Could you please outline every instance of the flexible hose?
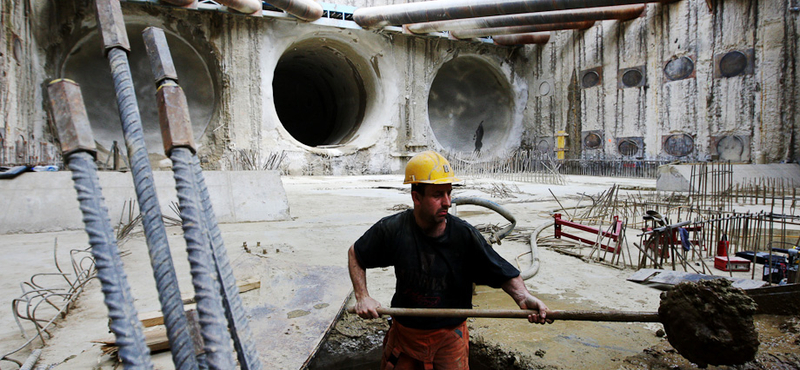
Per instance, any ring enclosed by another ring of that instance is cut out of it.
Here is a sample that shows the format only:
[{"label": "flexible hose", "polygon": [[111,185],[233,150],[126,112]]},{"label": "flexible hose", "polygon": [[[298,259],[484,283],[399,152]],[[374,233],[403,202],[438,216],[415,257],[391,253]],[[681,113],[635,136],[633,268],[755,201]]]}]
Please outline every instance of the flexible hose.
[{"label": "flexible hose", "polygon": [[531,251],[531,266],[520,274],[521,278],[524,280],[530,279],[538,273],[540,267],[540,263],[538,247],[538,235],[546,228],[554,225],[556,221],[550,221],[538,226],[531,234],[529,243]]},{"label": "flexible hose", "polygon": [[202,207],[200,203],[191,159],[193,155],[188,148],[179,147],[172,150],[170,156],[172,163],[184,234],[195,294],[197,303],[197,307],[206,356],[206,362],[209,368],[226,370],[235,368],[235,362],[223,307],[208,238],[208,231],[203,220]]},{"label": "flexible hose", "polygon": [[493,210],[501,215],[511,223],[501,230],[493,234],[490,238],[490,243],[502,244],[499,242],[510,233],[514,228],[516,224],[516,221],[513,215],[497,203],[484,199],[473,197],[460,197],[450,200],[454,204],[469,204],[482,206]]},{"label": "flexible hose", "polygon": [[126,369],[153,369],[149,349],[146,344],[142,326],[137,316],[133,298],[122,263],[114,234],[97,175],[97,168],[92,156],[86,152],[77,152],[69,156],[68,164],[77,193],[82,215],[97,270],[97,276],[101,283],[104,296],[104,302],[109,312],[111,330],[115,336],[115,342],[119,349],[119,357]]},{"label": "flexible hose", "polygon": [[203,219],[209,232],[212,251],[222,292],[222,296],[229,327],[236,351],[240,366],[242,370],[259,370],[263,368],[260,362],[258,353],[253,343],[253,338],[236,282],[212,206],[208,190],[206,186],[199,161],[197,156],[192,156],[192,165],[203,211]]},{"label": "flexible hose", "polygon": [[187,320],[185,316],[177,279],[167,240],[167,236],[153,181],[153,176],[144,142],[142,125],[126,51],[121,48],[112,48],[107,51],[114,83],[117,101],[137,198],[143,221],[143,225],[158,293],[171,350],[174,366],[179,370],[197,369],[193,343],[188,330]]}]

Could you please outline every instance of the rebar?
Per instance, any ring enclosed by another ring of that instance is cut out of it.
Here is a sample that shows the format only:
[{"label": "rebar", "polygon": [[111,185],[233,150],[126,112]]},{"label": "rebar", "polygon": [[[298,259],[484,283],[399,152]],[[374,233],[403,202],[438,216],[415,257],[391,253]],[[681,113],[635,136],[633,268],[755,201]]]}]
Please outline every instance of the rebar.
[{"label": "rebar", "polygon": [[203,221],[202,209],[198,196],[194,172],[191,165],[193,155],[188,148],[174,148],[169,155],[172,162],[184,233],[196,299],[207,363],[210,369],[234,369],[235,363],[231,346],[231,338],[227,328],[223,305],[220,295],[220,288],[217,280],[210,248],[207,225]]},{"label": "rebar", "polygon": [[143,219],[143,224],[155,280],[170,344],[173,363],[178,370],[198,369],[184,311],[177,279],[170,251],[154,184],[152,171],[145,146],[142,125],[126,51],[121,48],[110,48],[108,54],[124,136],[139,206]]},{"label": "rebar", "polygon": [[80,207],[97,269],[97,277],[101,281],[104,300],[109,312],[110,328],[115,335],[116,343],[119,348],[119,357],[125,367],[133,369],[147,369],[153,367],[150,358],[150,352],[146,344],[141,323],[137,316],[133,298],[122,263],[100,186],[94,159],[91,154],[84,152],[70,154],[68,163],[78,196]]},{"label": "rebar", "polygon": [[253,338],[235,279],[213,209],[208,190],[206,186],[199,161],[198,156],[192,156],[192,168],[195,174],[195,178],[203,213],[203,220],[209,232],[211,246],[220,285],[225,312],[228,320],[228,324],[237,354],[241,370],[259,370],[263,368],[253,342]]}]

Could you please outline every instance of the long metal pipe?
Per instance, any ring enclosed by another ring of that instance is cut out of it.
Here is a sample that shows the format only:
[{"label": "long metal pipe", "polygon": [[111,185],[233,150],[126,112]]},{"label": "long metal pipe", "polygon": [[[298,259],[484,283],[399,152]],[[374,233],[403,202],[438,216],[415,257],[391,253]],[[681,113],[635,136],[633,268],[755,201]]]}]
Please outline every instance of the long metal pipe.
[{"label": "long metal pipe", "polygon": [[475,29],[460,31],[454,31],[449,34],[456,39],[469,39],[490,36],[516,34],[534,32],[538,32],[562,30],[573,29],[586,29],[590,28],[594,25],[595,21],[583,21],[579,22],[573,22],[519,26],[500,27]]},{"label": "long metal pipe", "polygon": [[532,33],[525,33],[509,35],[502,35],[494,36],[493,40],[496,45],[507,46],[530,44],[546,44],[550,38],[550,32],[536,32]]},{"label": "long metal pipe", "polygon": [[653,3],[657,2],[666,3],[674,2],[677,0],[436,0],[411,3],[359,8],[353,14],[353,20],[363,28],[376,28],[391,25],[411,24],[415,23],[480,17],[497,15],[526,13],[607,6]]},{"label": "long metal pipe", "polygon": [[[313,0],[270,0],[269,4],[286,12],[302,20],[311,22],[321,18],[323,14],[323,9],[320,4]],[[262,9],[262,2],[258,0],[216,0],[220,3],[238,11],[247,14],[260,13]]]},{"label": "long metal pipe", "polygon": [[268,3],[302,20],[311,22],[321,18],[323,14],[323,9],[321,5],[315,1],[311,0],[270,0]]},{"label": "long metal pipe", "polygon": [[470,19],[452,20],[421,23],[407,25],[407,29],[412,33],[421,34],[443,31],[458,31],[470,29],[528,25],[585,21],[592,21],[612,19],[625,20],[637,17],[645,10],[646,5],[625,5],[621,6],[615,6],[575,10],[563,10],[522,14],[493,16]]},{"label": "long metal pipe", "polygon": [[219,3],[237,11],[245,14],[249,14],[260,13],[262,10],[262,1],[256,0],[215,0]]},{"label": "long metal pipe", "polygon": [[198,0],[162,0],[170,4],[177,6],[189,8],[196,8]]}]

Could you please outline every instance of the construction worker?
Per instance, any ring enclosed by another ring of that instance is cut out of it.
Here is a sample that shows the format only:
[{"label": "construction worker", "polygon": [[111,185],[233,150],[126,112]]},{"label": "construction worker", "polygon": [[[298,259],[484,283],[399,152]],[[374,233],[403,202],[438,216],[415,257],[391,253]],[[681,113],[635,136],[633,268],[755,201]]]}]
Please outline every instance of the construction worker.
[{"label": "construction worker", "polygon": [[[539,310],[527,318],[533,323],[553,322],[546,317],[547,306],[528,291],[518,270],[496,253],[477,230],[466,222],[448,213],[451,202],[452,183],[458,182],[446,158],[433,151],[426,151],[411,158],[406,167],[404,184],[411,184],[411,192],[414,208],[381,219],[367,231],[348,249],[348,266],[356,300],[355,311],[361,318],[377,318],[380,303],[368,294],[366,278],[366,268],[394,266],[397,281],[391,307],[410,308],[472,308],[473,283],[501,288],[511,296],[520,308]],[[394,316],[390,321],[391,327],[385,339],[381,369],[468,369],[468,333],[465,318]]]}]

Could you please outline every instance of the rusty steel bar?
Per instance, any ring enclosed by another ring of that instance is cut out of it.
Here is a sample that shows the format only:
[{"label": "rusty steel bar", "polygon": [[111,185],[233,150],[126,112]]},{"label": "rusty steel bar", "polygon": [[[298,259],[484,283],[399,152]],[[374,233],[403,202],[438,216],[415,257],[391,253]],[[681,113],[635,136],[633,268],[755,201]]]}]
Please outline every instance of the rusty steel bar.
[{"label": "rusty steel bar", "polygon": [[[531,314],[539,312],[535,310],[517,309],[458,309],[436,308],[390,308],[378,307],[377,312],[381,315],[425,317],[453,317],[464,318],[473,317],[496,318],[516,318],[525,319]],[[614,310],[598,311],[558,310],[546,310],[546,319],[577,321],[633,322],[661,322],[657,312],[630,311],[618,311]],[[355,313],[355,307],[348,307],[348,313]]]},{"label": "rusty steel bar", "polygon": [[582,21],[580,22],[572,22],[560,23],[542,24],[523,26],[511,26],[505,27],[483,28],[460,31],[454,31],[449,34],[456,39],[469,39],[481,37],[527,33],[574,29],[587,29],[592,27],[596,21]]},{"label": "rusty steel bar", "polygon": [[435,0],[430,1],[359,8],[353,14],[353,20],[363,28],[377,28],[392,25],[397,25],[488,16],[539,12],[548,11],[622,5],[653,3],[670,3],[680,0]]},{"label": "rusty steel bar", "polygon": [[312,0],[270,0],[268,3],[302,20],[310,22],[321,18],[323,14],[323,9],[320,4]]},{"label": "rusty steel bar", "polygon": [[73,152],[84,151],[88,152],[96,157],[96,146],[92,133],[87,111],[78,84],[72,80],[64,79],[58,79],[51,82],[48,87],[48,92],[51,106],[51,110],[58,132],[62,151],[65,161]]},{"label": "rusty steel bar", "polygon": [[171,56],[164,31],[156,27],[148,27],[143,30],[143,39],[151,68],[157,88],[164,80],[172,80],[178,83],[178,75]]},{"label": "rusty steel bar", "polygon": [[645,9],[646,5],[624,5],[622,6],[614,6],[575,10],[562,10],[545,12],[492,16],[472,19],[452,20],[410,24],[405,27],[414,34],[423,34],[442,31],[458,31],[470,29],[542,24],[606,20],[611,19],[626,20],[638,17]]},{"label": "rusty steel bar", "polygon": [[496,45],[507,46],[530,44],[546,44],[550,38],[550,32],[535,32],[533,33],[525,33],[509,35],[498,35],[493,37],[493,41]]},{"label": "rusty steel bar", "polygon": [[187,101],[184,93],[180,86],[171,81],[164,83],[158,87],[156,94],[163,145],[167,155],[176,147],[188,148],[193,153],[197,152],[189,116],[189,110]]}]

